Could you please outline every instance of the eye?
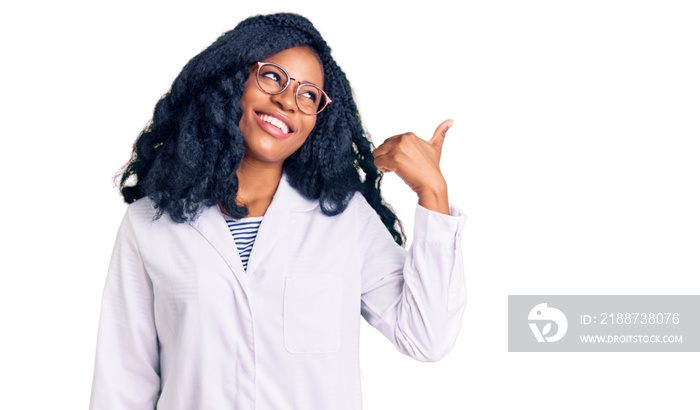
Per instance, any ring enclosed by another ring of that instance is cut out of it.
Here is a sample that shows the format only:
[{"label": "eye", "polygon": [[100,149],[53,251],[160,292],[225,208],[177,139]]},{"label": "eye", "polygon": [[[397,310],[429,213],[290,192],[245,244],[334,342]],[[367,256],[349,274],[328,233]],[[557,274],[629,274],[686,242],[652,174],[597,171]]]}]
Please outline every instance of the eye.
[{"label": "eye", "polygon": [[319,100],[318,93],[316,90],[311,87],[304,87],[302,91],[302,92],[299,93],[300,96],[310,100],[311,101],[315,103]]},{"label": "eye", "polygon": [[279,84],[282,84],[282,78],[280,74],[276,71],[270,70],[265,70],[260,73],[260,78],[265,79],[273,81]]}]

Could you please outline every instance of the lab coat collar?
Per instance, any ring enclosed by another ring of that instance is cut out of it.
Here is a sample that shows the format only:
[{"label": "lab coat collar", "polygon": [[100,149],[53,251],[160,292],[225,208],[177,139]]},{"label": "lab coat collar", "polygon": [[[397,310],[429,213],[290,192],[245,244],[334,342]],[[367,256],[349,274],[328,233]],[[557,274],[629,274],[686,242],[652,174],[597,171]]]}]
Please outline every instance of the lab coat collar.
[{"label": "lab coat collar", "polygon": [[[318,205],[318,200],[312,200],[306,198],[290,185],[286,174],[283,174],[277,189],[270,204],[263,217],[248,263],[247,271],[249,275],[255,275],[257,269],[263,261],[267,258],[279,239],[285,237],[286,233],[292,228],[296,220],[294,213],[313,211]],[[282,258],[286,255],[275,254],[275,258]]]},{"label": "lab coat collar", "polygon": [[318,200],[307,199],[289,184],[286,174],[283,173],[273,199],[264,216],[258,232],[248,264],[247,273],[244,269],[229,230],[217,205],[206,209],[190,224],[193,228],[200,232],[217,251],[225,261],[242,287],[247,290],[247,276],[255,273],[256,269],[268,255],[278,241],[290,229],[294,222],[294,214],[300,212],[309,212],[319,206]]},{"label": "lab coat collar", "polygon": [[318,206],[318,200],[314,200],[308,199],[303,196],[294,188],[289,183],[287,175],[283,174],[277,189],[273,197],[273,200],[265,214],[266,218],[270,212],[286,211],[293,212],[304,212],[312,210]]}]

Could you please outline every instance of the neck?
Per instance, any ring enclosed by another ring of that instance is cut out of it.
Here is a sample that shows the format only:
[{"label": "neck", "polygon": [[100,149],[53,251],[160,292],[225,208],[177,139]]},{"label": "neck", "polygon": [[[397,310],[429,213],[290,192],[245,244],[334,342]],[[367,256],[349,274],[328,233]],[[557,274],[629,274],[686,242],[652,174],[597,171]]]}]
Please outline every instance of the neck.
[{"label": "neck", "polygon": [[263,163],[249,160],[244,156],[237,171],[239,183],[238,192],[236,199],[237,202],[248,207],[249,217],[263,216],[270,204],[279,184],[282,174],[282,164],[275,164]]}]

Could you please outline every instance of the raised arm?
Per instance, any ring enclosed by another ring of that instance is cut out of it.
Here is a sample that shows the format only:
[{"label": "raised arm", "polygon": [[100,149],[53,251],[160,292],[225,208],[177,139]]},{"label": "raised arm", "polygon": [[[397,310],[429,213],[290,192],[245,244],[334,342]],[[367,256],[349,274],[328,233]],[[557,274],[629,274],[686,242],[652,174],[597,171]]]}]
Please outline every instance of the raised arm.
[{"label": "raised arm", "polygon": [[363,213],[369,218],[363,234],[367,244],[364,250],[364,262],[362,270],[362,315],[370,324],[381,332],[403,353],[421,361],[436,361],[443,357],[454,345],[461,323],[461,319],[466,303],[466,294],[459,234],[464,222],[464,217],[458,209],[451,207],[453,217],[430,211],[417,204],[413,242],[408,252],[396,244],[377,216],[372,214],[368,204]]}]

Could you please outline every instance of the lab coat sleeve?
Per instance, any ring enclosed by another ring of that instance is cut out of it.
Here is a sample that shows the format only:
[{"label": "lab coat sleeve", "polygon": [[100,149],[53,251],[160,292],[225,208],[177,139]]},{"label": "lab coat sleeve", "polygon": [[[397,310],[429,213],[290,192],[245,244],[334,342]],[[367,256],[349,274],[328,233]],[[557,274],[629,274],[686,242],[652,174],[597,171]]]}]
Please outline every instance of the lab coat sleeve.
[{"label": "lab coat sleeve", "polygon": [[90,403],[90,410],[124,409],[137,410],[154,409],[160,388],[160,372],[158,340],[154,319],[154,301],[153,286],[145,268],[139,249],[134,229],[130,207],[125,216],[119,229],[112,256],[102,299],[93,381]]},{"label": "lab coat sleeve", "polygon": [[437,361],[450,351],[456,340],[466,302],[466,293],[459,235],[466,219],[459,209],[450,206],[451,216],[430,211],[417,204],[415,216],[414,239],[408,252],[396,244],[386,228],[367,203],[361,214],[367,219],[360,234],[361,241],[365,242],[362,275],[362,289],[361,312],[364,318],[390,340],[399,351],[421,361]]}]

